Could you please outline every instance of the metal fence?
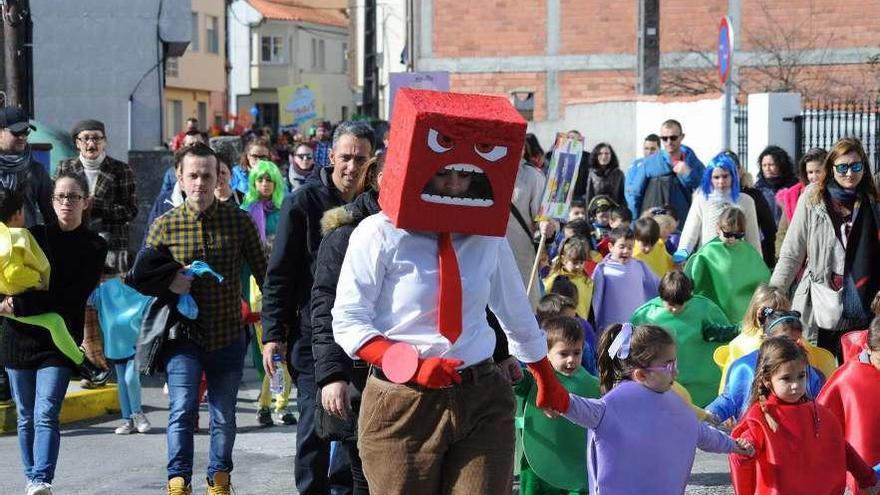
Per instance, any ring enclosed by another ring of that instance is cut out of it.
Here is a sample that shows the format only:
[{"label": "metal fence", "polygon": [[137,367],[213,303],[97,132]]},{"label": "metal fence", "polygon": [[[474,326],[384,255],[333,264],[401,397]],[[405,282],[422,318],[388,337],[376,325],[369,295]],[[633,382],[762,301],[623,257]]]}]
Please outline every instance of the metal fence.
[{"label": "metal fence", "polygon": [[801,115],[793,118],[796,128],[796,161],[807,151],[817,147],[829,150],[837,140],[843,137],[855,137],[861,141],[872,165],[874,171],[880,162],[880,117],[880,107],[874,102],[859,102],[851,103],[828,101],[810,101],[804,103]]}]

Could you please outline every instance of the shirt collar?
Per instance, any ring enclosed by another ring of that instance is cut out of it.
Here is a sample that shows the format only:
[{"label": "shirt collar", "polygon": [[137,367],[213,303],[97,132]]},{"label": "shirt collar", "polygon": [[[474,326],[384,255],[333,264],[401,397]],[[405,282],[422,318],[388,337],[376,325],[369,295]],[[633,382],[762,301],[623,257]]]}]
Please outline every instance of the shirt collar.
[{"label": "shirt collar", "polygon": [[189,203],[184,200],[183,207],[184,205],[184,211],[187,217],[194,220],[205,218],[209,219],[214,216],[218,208],[219,201],[215,198],[210,206],[203,212],[199,212],[192,208]]}]

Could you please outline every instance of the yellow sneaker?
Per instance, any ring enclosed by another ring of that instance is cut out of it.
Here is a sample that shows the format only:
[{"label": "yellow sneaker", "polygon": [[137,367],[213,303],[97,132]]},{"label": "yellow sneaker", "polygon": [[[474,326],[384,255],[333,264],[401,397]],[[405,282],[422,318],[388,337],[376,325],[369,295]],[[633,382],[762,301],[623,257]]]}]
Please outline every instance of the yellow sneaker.
[{"label": "yellow sneaker", "polygon": [[206,495],[230,495],[233,493],[230,481],[230,474],[226,472],[216,472],[214,475],[213,484],[209,481],[206,490]]},{"label": "yellow sneaker", "polygon": [[168,480],[167,489],[167,495],[192,495],[192,490],[190,485],[188,485],[183,477],[175,477]]}]

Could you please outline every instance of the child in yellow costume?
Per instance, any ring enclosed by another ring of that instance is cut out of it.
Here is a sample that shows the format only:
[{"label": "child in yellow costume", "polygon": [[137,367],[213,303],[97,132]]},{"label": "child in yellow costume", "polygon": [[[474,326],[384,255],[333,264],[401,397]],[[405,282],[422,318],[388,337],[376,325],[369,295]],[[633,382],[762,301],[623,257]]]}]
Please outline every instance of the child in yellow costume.
[{"label": "child in yellow costume", "polygon": [[[17,295],[29,290],[47,290],[49,285],[50,267],[48,259],[28,229],[24,227],[24,218],[22,209],[23,199],[21,194],[3,188],[0,201],[0,294],[7,296]],[[77,366],[78,371],[86,378],[97,384],[106,383],[110,375],[109,370],[101,370],[87,359],[70,334],[62,317],[54,312],[30,316],[7,315],[6,317],[26,324],[43,327],[49,332],[56,347]]]}]

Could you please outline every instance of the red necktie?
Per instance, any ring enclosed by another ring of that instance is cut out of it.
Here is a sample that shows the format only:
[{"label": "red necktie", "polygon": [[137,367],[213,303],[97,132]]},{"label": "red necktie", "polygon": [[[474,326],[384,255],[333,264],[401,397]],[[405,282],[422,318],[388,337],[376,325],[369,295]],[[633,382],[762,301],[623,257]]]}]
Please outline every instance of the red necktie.
[{"label": "red necktie", "polygon": [[440,334],[454,344],[462,332],[462,298],[461,279],[455,251],[450,233],[440,233],[438,240],[439,275],[440,282],[438,324]]}]

